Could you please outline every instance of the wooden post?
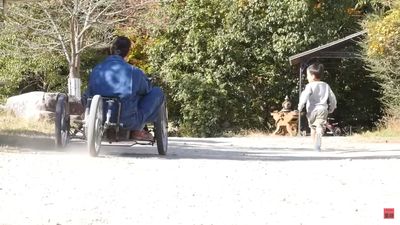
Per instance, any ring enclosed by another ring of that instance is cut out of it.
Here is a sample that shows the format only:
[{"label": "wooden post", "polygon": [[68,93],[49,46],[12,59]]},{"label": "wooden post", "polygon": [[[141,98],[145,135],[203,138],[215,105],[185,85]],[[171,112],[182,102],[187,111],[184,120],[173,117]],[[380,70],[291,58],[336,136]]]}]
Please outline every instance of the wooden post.
[{"label": "wooden post", "polygon": [[[299,101],[300,103],[300,98],[302,90],[302,76],[303,68],[304,64],[302,63],[300,64],[299,79],[299,85],[298,89],[299,97]],[[300,136],[301,136],[301,112],[297,112],[299,113],[298,120],[298,126],[297,133],[298,131],[297,135]]]}]

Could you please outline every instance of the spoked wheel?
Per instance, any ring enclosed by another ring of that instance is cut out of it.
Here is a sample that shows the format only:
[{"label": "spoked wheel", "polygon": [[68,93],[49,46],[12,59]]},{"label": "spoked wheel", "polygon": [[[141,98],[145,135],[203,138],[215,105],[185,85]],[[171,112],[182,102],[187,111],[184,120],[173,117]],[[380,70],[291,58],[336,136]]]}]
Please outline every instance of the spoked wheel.
[{"label": "spoked wheel", "polygon": [[344,126],[342,132],[343,130],[343,135],[348,136],[348,135],[352,135],[352,130],[351,126]]},{"label": "spoked wheel", "polygon": [[70,121],[68,109],[68,97],[64,94],[60,93],[57,97],[55,115],[55,144],[57,148],[65,148],[69,141],[69,139]]},{"label": "spoked wheel", "polygon": [[323,132],[323,127],[321,126],[317,126],[316,128],[315,145],[314,147],[316,151],[321,151],[321,147]]},{"label": "spoked wheel", "polygon": [[166,103],[165,99],[161,106],[159,111],[159,115],[155,123],[154,122],[154,127],[155,131],[154,132],[157,145],[158,153],[161,155],[166,155],[168,148],[168,116],[166,104]]},{"label": "spoked wheel", "polygon": [[342,132],[340,128],[339,127],[335,127],[333,131],[333,136],[341,136],[342,134]]},{"label": "spoked wheel", "polygon": [[98,156],[100,149],[101,145],[101,141],[103,133],[103,101],[101,96],[99,95],[95,95],[92,100],[91,102],[89,116],[87,122],[88,122],[87,127],[87,142],[88,148],[90,155],[94,157]]}]

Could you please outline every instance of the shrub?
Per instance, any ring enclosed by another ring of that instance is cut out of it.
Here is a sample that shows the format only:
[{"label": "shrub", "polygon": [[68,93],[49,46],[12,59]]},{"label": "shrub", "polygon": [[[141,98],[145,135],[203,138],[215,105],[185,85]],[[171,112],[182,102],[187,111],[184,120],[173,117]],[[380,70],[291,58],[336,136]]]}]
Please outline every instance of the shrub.
[{"label": "shrub", "polygon": [[169,107],[174,112],[172,118],[179,124],[186,135],[201,136],[216,136],[227,130],[254,129],[267,130],[273,126],[270,113],[272,107],[278,108],[287,94],[293,99],[297,98],[297,70],[293,71],[288,62],[288,57],[295,54],[339,38],[358,30],[357,18],[348,13],[348,9],[355,5],[355,1],[275,0],[268,1],[262,0],[249,1],[245,0],[234,1],[228,0],[187,0],[167,2],[162,5],[160,15],[166,15],[165,24],[154,31],[154,44],[149,51],[152,70],[167,87],[170,103]]},{"label": "shrub", "polygon": [[364,26],[368,31],[368,38],[364,47],[365,51],[364,57],[369,67],[372,72],[372,76],[378,79],[382,88],[382,96],[381,101],[385,106],[385,110],[389,117],[393,117],[400,118],[400,36],[400,0],[395,0],[391,10],[380,16],[375,15],[371,16],[364,21]]}]

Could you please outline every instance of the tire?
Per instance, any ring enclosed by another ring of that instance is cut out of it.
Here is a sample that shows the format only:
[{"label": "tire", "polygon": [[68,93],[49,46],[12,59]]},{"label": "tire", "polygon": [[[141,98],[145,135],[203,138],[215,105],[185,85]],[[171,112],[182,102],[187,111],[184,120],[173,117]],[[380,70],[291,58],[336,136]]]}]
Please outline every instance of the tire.
[{"label": "tire", "polygon": [[343,126],[342,132],[343,130],[343,135],[346,136],[352,135],[352,131],[351,126],[345,126],[344,128]]},{"label": "tire", "polygon": [[89,115],[90,107],[91,106],[87,105],[85,107],[84,117],[84,121],[83,128],[84,139],[87,140],[88,134],[87,130],[88,130],[87,126],[88,126]]},{"label": "tire", "polygon": [[159,115],[155,123],[154,124],[155,133],[155,137],[157,145],[157,148],[159,155],[166,155],[168,148],[168,116],[166,104],[166,103],[165,99],[161,106],[159,111]]},{"label": "tire", "polygon": [[342,134],[342,132],[340,128],[339,127],[335,127],[333,131],[333,136],[341,136]]},{"label": "tire", "polygon": [[100,151],[102,135],[103,135],[103,101],[101,96],[99,95],[95,95],[91,101],[90,110],[89,116],[87,122],[88,122],[87,127],[87,145],[90,155],[94,157],[97,157]]},{"label": "tire", "polygon": [[69,142],[70,136],[69,131],[70,133],[70,123],[68,101],[68,97],[64,94],[61,93],[57,95],[56,105],[55,116],[55,142],[56,148],[61,149],[66,147]]}]

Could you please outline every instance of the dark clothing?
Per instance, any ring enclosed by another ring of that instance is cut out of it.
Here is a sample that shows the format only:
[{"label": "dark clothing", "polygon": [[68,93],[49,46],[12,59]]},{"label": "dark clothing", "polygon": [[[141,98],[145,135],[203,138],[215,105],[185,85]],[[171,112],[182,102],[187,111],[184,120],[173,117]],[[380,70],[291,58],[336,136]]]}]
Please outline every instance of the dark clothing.
[{"label": "dark clothing", "polygon": [[89,79],[87,95],[92,96],[97,95],[113,97],[119,97],[122,104],[122,107],[120,120],[124,128],[132,130],[141,130],[146,122],[153,122],[157,117],[159,108],[164,99],[164,94],[160,88],[152,88],[150,80],[146,76],[141,70],[129,64],[121,57],[117,55],[111,55],[93,69]]}]

